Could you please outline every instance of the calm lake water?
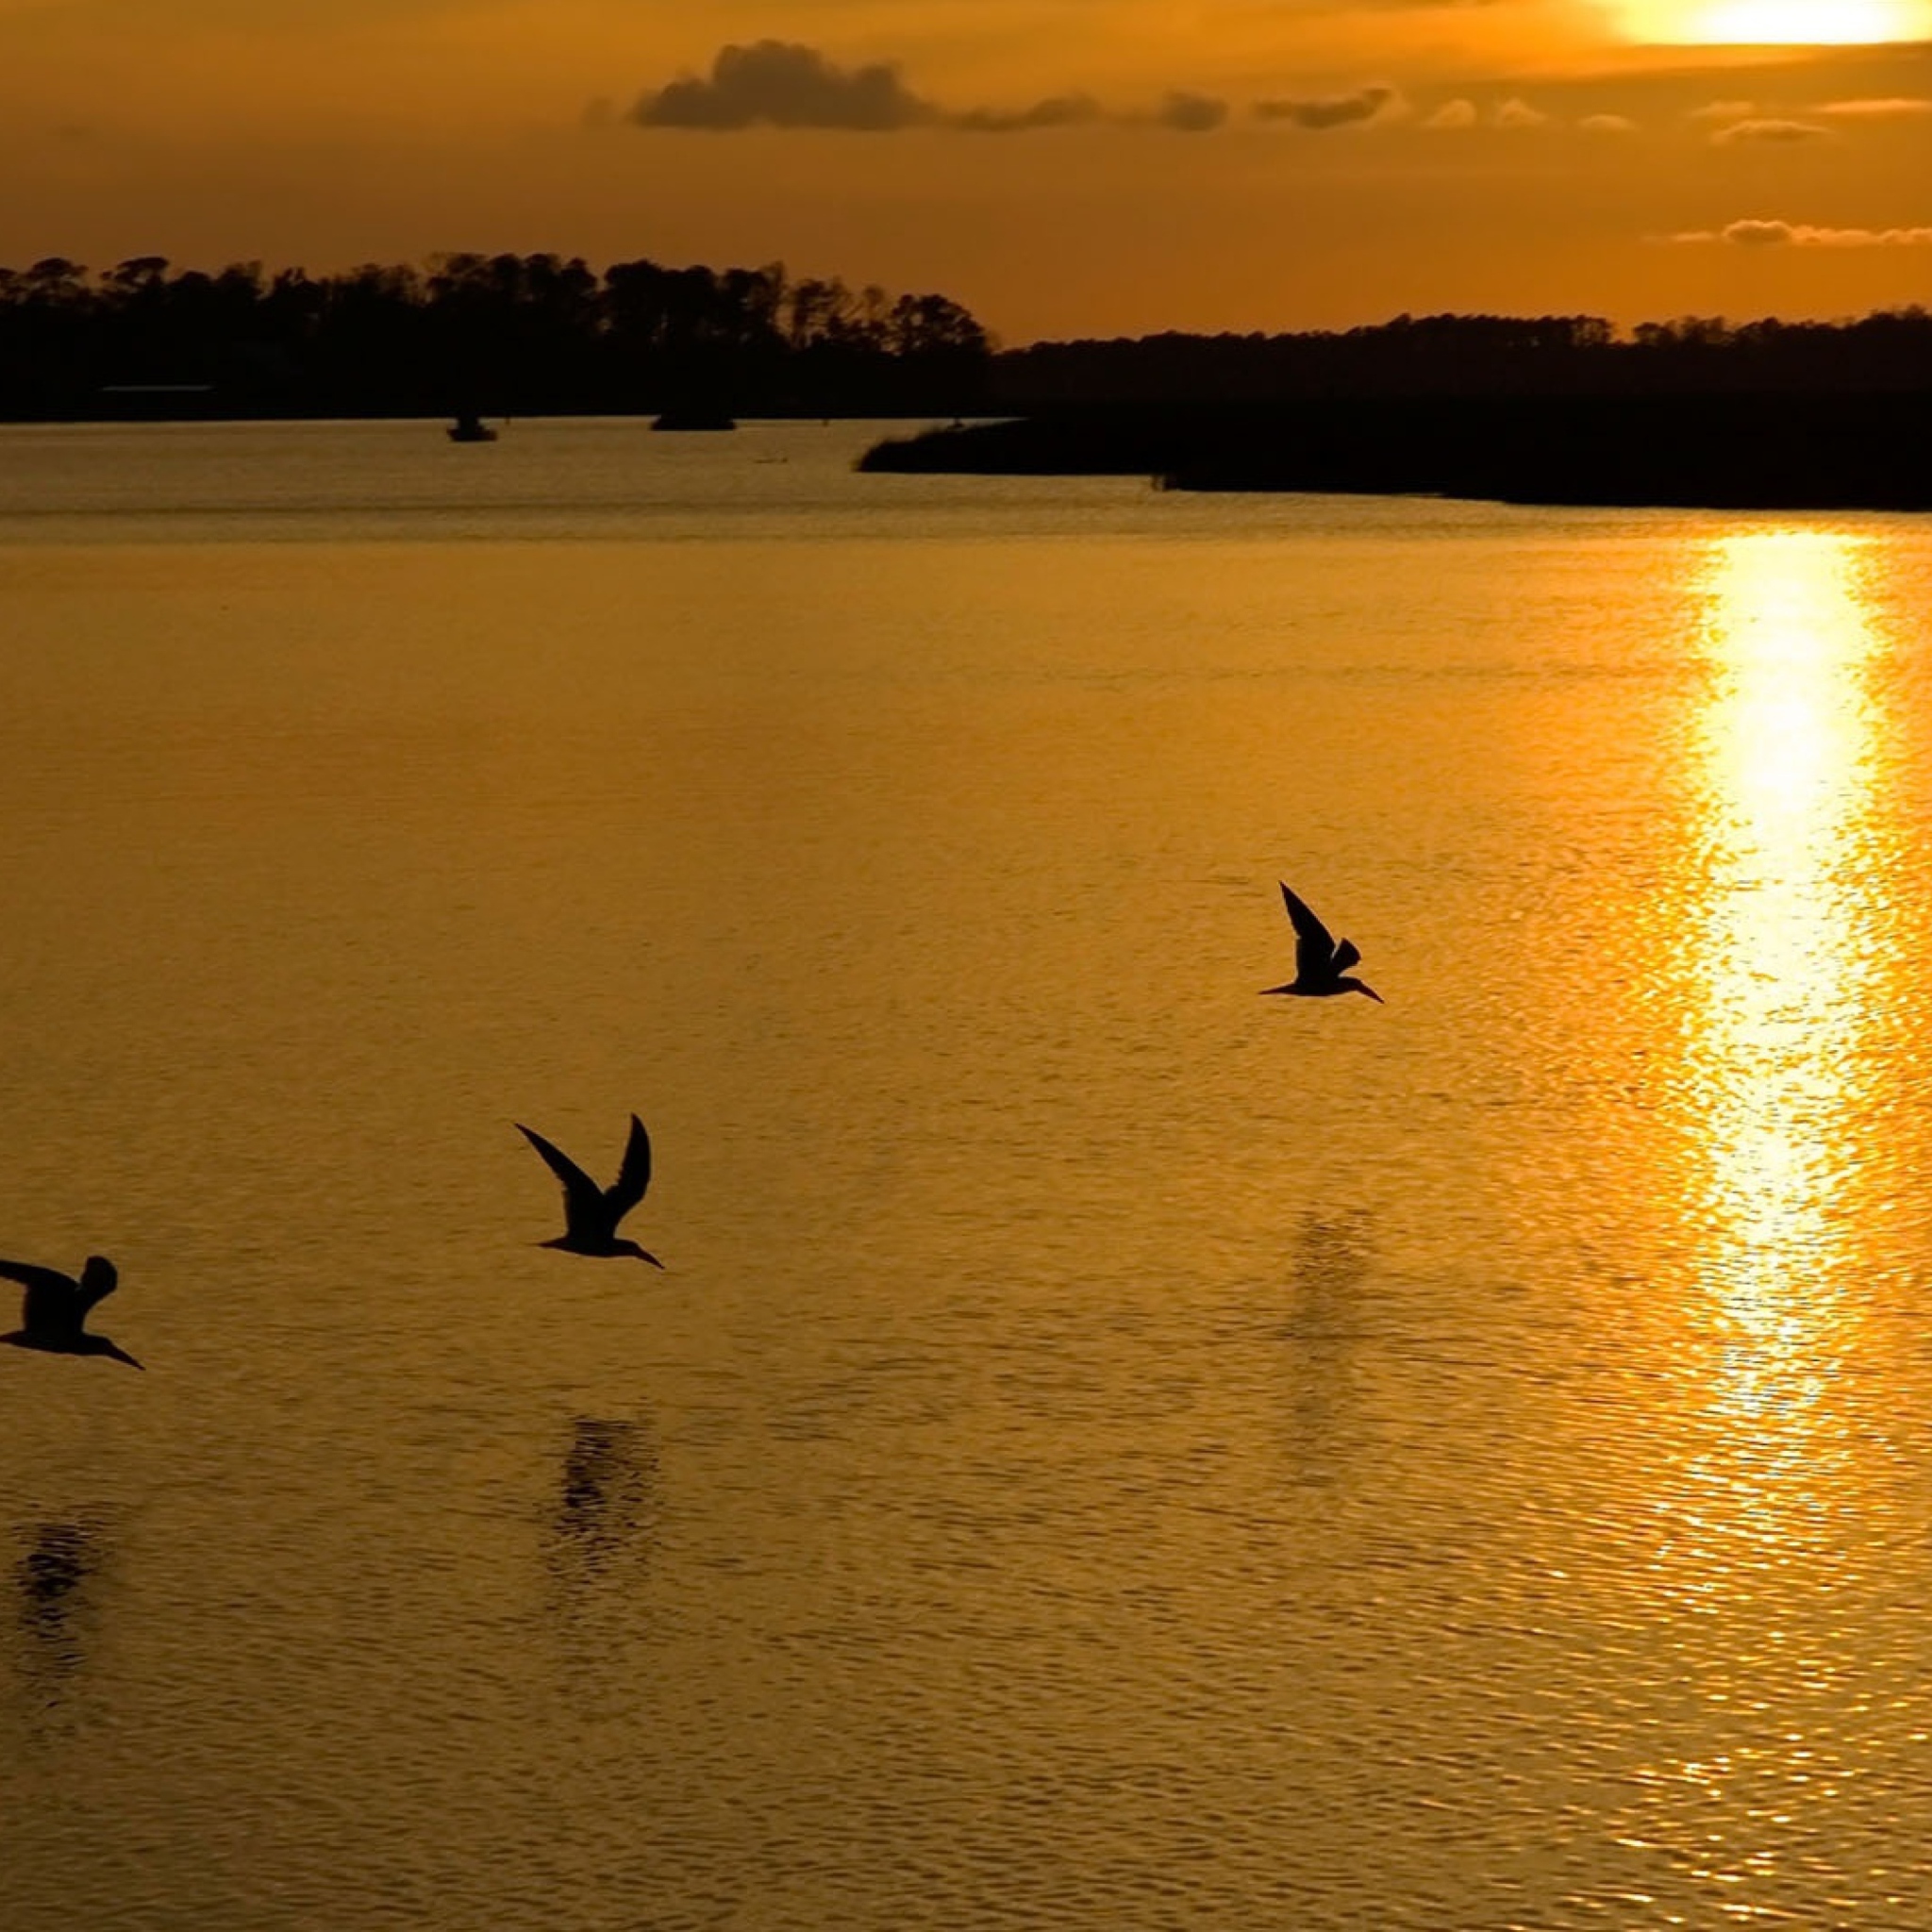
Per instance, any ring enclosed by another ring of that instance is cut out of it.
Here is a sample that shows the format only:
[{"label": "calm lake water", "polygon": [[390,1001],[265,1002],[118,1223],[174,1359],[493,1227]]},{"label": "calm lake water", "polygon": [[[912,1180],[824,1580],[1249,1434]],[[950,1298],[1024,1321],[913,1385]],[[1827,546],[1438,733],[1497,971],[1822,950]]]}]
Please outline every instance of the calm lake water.
[{"label": "calm lake water", "polygon": [[[1932,940],[1932,521],[1533,511],[1430,502],[1164,496],[1137,482],[855,476],[867,425],[756,425],[729,438],[655,437],[636,424],[516,424],[484,448],[422,425],[0,429],[2,1254],[73,1269],[99,1250],[124,1274],[95,1320],[148,1370],[9,1351],[0,1365],[0,1920],[13,1932],[416,1927],[755,1932],[1925,1925],[1932,1913],[1932,1024],[1923,988]],[[611,1175],[634,1108],[653,1130],[658,1177],[631,1229],[671,1270],[558,1255],[558,1193],[514,1121]],[[1257,999],[1292,970],[1280,878],[1356,941],[1385,1004]]]}]

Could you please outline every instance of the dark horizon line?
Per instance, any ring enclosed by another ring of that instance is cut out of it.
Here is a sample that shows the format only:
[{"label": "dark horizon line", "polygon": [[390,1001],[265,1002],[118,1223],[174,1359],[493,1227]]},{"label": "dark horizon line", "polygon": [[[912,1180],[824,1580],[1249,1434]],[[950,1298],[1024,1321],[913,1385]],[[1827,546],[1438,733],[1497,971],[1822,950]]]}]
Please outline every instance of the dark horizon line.
[{"label": "dark horizon line", "polygon": [[[0,306],[8,301],[15,288],[46,272],[70,275],[99,292],[135,288],[133,270],[148,285],[249,275],[266,289],[282,282],[321,287],[378,275],[419,276],[425,289],[440,277],[510,263],[588,273],[604,281],[615,271],[644,268],[668,275],[704,275],[715,278],[774,277],[788,289],[837,291],[858,301],[890,296],[882,286],[868,281],[854,288],[839,275],[792,277],[782,257],[750,267],[735,264],[720,268],[698,260],[670,265],[646,257],[613,259],[595,269],[583,254],[561,255],[552,250],[433,250],[408,260],[380,260],[371,257],[311,275],[305,263],[290,260],[271,269],[265,257],[232,258],[218,268],[185,266],[159,253],[129,256],[98,272],[65,255],[40,258],[23,271],[0,262]],[[1037,349],[1177,341],[1332,341],[1444,324],[1564,324],[1606,330],[1612,343],[1630,342],[1657,328],[1680,330],[1689,325],[1734,332],[1757,328],[1835,330],[1887,317],[1915,318],[1928,313],[1925,301],[1907,300],[1834,316],[1759,314],[1734,321],[1726,314],[1689,312],[1625,323],[1591,309],[1405,308],[1378,319],[1304,326],[1163,327],[1037,336],[1009,343],[990,331],[986,335],[995,358],[1023,357]]]},{"label": "dark horizon line", "polygon": [[729,416],[986,416],[1084,406],[1247,406],[1317,397],[1695,390],[1853,391],[1932,389],[1932,313],[1916,304],[1839,323],[1684,317],[1624,330],[1594,315],[1400,314],[1389,322],[1338,330],[1044,341],[1006,351],[957,300],[788,275],[783,267],[672,269],[643,258],[594,272],[578,257],[452,254],[417,265],[371,263],[333,279],[238,262],[213,276],[151,256],[130,258],[96,277],[71,258],[45,257],[24,272],[0,265],[0,419],[82,420],[177,407],[225,418],[651,414],[694,408]]}]

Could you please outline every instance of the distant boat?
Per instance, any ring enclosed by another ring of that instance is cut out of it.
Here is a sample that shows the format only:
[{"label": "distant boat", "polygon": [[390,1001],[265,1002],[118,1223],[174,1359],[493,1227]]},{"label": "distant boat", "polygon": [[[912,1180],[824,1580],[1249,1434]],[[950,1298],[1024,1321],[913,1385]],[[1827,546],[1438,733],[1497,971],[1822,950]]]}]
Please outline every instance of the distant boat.
[{"label": "distant boat", "polygon": [[732,431],[738,426],[731,415],[724,409],[695,405],[682,405],[667,408],[653,420],[651,428],[658,431],[703,432]]},{"label": "distant boat", "polygon": [[451,441],[460,442],[486,442],[497,440],[497,431],[484,424],[476,414],[460,412],[446,432]]}]

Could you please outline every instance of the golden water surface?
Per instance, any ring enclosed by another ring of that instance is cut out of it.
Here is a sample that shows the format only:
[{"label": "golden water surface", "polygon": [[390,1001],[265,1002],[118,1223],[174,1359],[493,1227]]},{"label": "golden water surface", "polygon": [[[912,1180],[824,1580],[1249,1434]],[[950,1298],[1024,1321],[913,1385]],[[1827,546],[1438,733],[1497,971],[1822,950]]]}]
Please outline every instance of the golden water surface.
[{"label": "golden water surface", "polygon": [[[432,425],[0,430],[2,1255],[72,1269],[98,1250],[124,1274],[94,1321],[148,1368],[7,1351],[0,1367],[0,1922],[13,1928],[662,1928],[1913,1926],[1932,1922],[1932,1360],[1924,834],[1932,809],[1932,529],[1922,521],[1541,512],[1472,504],[1162,496],[1136,483],[857,477],[851,425],[655,439],[636,425],[514,424],[495,445],[458,450]],[[652,1127],[658,1174],[632,1229],[670,1270],[556,1254],[557,1189],[511,1124],[531,1124],[608,1178],[634,1108]],[[1280,878],[1356,941],[1385,1002],[1260,1000],[1291,958]]]}]

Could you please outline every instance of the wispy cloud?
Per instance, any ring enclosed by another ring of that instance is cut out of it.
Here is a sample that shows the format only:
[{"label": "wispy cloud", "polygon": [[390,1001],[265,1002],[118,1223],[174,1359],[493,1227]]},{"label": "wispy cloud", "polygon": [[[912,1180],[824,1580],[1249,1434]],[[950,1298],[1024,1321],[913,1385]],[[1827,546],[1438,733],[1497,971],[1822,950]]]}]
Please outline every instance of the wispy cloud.
[{"label": "wispy cloud", "polygon": [[1839,118],[1870,120],[1908,119],[1932,115],[1932,99],[1914,97],[1849,99],[1823,104],[1814,110],[1821,114]]},{"label": "wispy cloud", "polygon": [[1519,98],[1512,97],[1500,105],[1495,112],[1494,124],[1498,128],[1520,130],[1539,129],[1550,125],[1551,116]]},{"label": "wispy cloud", "polygon": [[1932,246],[1932,225],[1885,229],[1829,227],[1753,217],[1733,222],[1722,229],[1681,232],[1662,239],[1675,245],[1724,244],[1751,249],[1803,247],[1836,249],[1861,249]]},{"label": "wispy cloud", "polygon": [[[1541,130],[1559,125],[1552,115],[1519,97],[1510,97],[1485,110],[1467,98],[1457,97],[1441,104],[1420,123],[1425,130],[1440,132],[1462,132],[1484,127],[1510,132]],[[1599,125],[1592,131],[1623,131],[1633,125],[1617,116],[1603,115],[1589,117]]]},{"label": "wispy cloud", "polygon": [[1104,110],[1096,100],[1081,93],[1044,98],[1024,108],[1007,110],[982,108],[967,110],[945,117],[945,125],[968,132],[1008,133],[1077,125],[1104,118]]},{"label": "wispy cloud", "polygon": [[1574,125],[1584,133],[1617,136],[1627,135],[1638,131],[1639,123],[1619,113],[1591,113],[1579,119]]},{"label": "wispy cloud", "polygon": [[1757,118],[1739,122],[1716,130],[1710,138],[1714,145],[1729,145],[1749,143],[1793,144],[1829,138],[1829,130],[1811,123],[1781,118]]}]

